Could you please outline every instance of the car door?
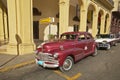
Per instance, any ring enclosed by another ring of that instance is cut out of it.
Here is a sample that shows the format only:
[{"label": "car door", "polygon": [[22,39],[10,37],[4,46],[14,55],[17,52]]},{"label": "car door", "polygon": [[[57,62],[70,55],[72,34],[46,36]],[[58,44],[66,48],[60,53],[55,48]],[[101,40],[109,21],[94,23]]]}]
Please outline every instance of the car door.
[{"label": "car door", "polygon": [[94,42],[94,40],[90,34],[86,34],[85,37],[86,35],[86,47],[87,45],[86,55],[91,54]]},{"label": "car door", "polygon": [[76,56],[75,54],[75,59],[78,60],[84,57],[85,55],[86,44],[85,39],[85,35],[83,34],[79,34],[81,35],[78,35],[77,41],[75,46],[78,50]]}]

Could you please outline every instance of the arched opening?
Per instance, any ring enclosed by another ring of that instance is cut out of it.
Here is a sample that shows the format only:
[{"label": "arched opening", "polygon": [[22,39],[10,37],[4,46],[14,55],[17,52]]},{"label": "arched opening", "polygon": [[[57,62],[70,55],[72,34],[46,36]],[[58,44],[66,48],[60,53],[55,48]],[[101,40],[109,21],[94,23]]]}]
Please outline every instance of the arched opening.
[{"label": "arched opening", "polygon": [[93,20],[93,16],[95,13],[95,9],[94,5],[90,4],[88,8],[87,17],[87,21],[86,32],[88,32],[92,33]]},{"label": "arched opening", "polygon": [[[50,34],[51,35],[59,35],[59,0],[49,0],[51,1],[47,0],[33,0],[33,35],[35,43],[36,43],[39,41],[37,40],[42,41],[48,40]],[[48,23],[50,22],[46,23],[40,23],[40,19],[49,18],[49,17],[53,17],[54,19],[54,23]],[[45,3],[48,2],[50,3]]]},{"label": "arched opening", "polygon": [[69,13],[69,29],[68,27],[69,31],[79,31],[80,25],[79,27],[80,23],[80,13],[81,7],[83,4],[82,0],[70,0],[70,6],[69,10],[70,8]]},{"label": "arched opening", "polygon": [[98,31],[97,29],[97,35],[101,34],[100,33],[101,27],[101,22],[103,15],[103,11],[101,9],[98,14],[98,22],[97,27]]}]

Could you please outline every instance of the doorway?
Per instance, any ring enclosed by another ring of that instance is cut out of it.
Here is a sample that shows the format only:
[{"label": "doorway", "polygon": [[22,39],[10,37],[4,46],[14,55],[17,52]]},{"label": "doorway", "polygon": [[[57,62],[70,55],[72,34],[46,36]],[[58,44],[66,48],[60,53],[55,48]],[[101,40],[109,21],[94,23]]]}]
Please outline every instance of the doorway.
[{"label": "doorway", "polygon": [[33,21],[33,38],[35,39],[39,39],[39,21]]}]

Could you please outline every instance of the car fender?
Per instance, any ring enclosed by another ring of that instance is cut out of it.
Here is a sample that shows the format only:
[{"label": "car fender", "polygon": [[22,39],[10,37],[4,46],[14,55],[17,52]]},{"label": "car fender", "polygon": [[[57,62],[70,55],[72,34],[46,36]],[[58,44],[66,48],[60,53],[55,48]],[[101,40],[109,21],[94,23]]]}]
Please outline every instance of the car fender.
[{"label": "car fender", "polygon": [[92,47],[92,51],[94,54],[95,48],[97,48],[97,43],[95,42]]},{"label": "car fender", "polygon": [[68,56],[71,56],[73,58],[74,62],[78,60],[74,57],[78,54],[81,54],[82,55],[81,58],[84,56],[84,50],[80,48],[72,48],[70,49],[69,49],[58,52],[59,54],[59,66],[62,66],[63,64],[63,63]]}]

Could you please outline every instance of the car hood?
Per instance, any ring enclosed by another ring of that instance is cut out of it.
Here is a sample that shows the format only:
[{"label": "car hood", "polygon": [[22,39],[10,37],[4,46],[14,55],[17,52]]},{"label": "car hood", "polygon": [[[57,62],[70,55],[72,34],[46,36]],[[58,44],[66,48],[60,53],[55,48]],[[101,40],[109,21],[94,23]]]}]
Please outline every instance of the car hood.
[{"label": "car hood", "polygon": [[97,42],[101,42],[105,41],[110,42],[115,40],[115,38],[109,39],[111,38],[102,38],[94,40]]},{"label": "car hood", "polygon": [[75,47],[74,46],[75,40],[63,40],[59,41],[49,42],[44,43],[41,45],[43,53],[44,52],[54,52],[68,49],[69,48]]}]

